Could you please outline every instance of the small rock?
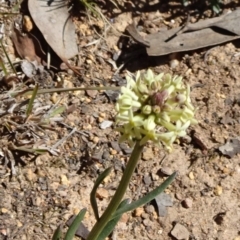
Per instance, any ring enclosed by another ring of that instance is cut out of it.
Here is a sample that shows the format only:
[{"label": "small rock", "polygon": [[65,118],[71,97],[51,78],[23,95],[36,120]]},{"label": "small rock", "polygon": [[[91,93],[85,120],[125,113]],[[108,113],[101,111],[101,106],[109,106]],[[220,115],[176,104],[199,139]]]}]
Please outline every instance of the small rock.
[{"label": "small rock", "polygon": [[162,173],[168,176],[170,176],[173,172],[173,170],[171,168],[167,167],[162,167],[161,170]]},{"label": "small rock", "polygon": [[127,223],[129,218],[128,214],[126,213],[124,213],[121,217],[119,221],[123,223]]},{"label": "small rock", "polygon": [[146,149],[143,153],[143,157],[142,155],[143,160],[147,160],[145,161],[150,160],[154,158],[154,154],[151,148],[146,148]]},{"label": "small rock", "polygon": [[7,213],[8,211],[9,210],[5,208],[1,208],[1,212],[3,213]]},{"label": "small rock", "polygon": [[37,174],[33,173],[32,169],[27,169],[27,172],[25,174],[26,179],[31,182],[35,179],[36,181],[36,175]]},{"label": "small rock", "polygon": [[151,176],[153,181],[157,181],[159,178],[159,176],[157,174],[153,173],[151,173]]},{"label": "small rock", "polygon": [[144,212],[141,214],[141,217],[144,219],[149,219],[149,214]]},{"label": "small rock", "polygon": [[17,222],[17,227],[19,227],[19,228],[23,226],[23,225],[18,219]]},{"label": "small rock", "polygon": [[99,139],[96,135],[95,138],[94,136],[92,140],[93,142],[94,143],[98,143],[99,141]]},{"label": "small rock", "polygon": [[99,115],[100,117],[105,118],[106,117],[106,113],[102,112],[100,112]]},{"label": "small rock", "polygon": [[182,193],[176,193],[175,195],[176,199],[180,200],[181,201],[182,201],[182,197],[183,198],[181,194]]},{"label": "small rock", "polygon": [[126,144],[124,143],[122,143],[118,145],[120,146],[120,147],[125,154],[131,154],[133,149],[132,148],[128,148],[130,147]]},{"label": "small rock", "polygon": [[54,104],[59,100],[58,95],[56,92],[52,94],[51,99],[51,100]]},{"label": "small rock", "polygon": [[151,223],[150,219],[144,219],[143,221],[143,225],[147,227],[147,226],[151,226],[152,225],[152,221]]},{"label": "small rock", "polygon": [[152,182],[151,177],[149,175],[145,175],[143,180],[145,184],[145,185],[149,186]]},{"label": "small rock", "polygon": [[143,214],[141,213],[144,213],[144,209],[141,207],[137,208],[134,210],[134,215],[135,217],[139,217]]},{"label": "small rock", "polygon": [[163,192],[161,193],[157,196],[156,195],[155,200],[157,205],[158,211],[159,216],[162,216],[163,217],[167,215],[167,208],[165,207],[169,207],[173,206],[173,201],[170,195],[167,194]]},{"label": "small rock", "polygon": [[195,178],[194,174],[192,173],[194,172],[190,172],[189,174],[189,178],[192,180],[196,179]]},{"label": "small rock", "polygon": [[112,148],[116,150],[118,152],[122,151],[121,150],[121,149],[117,141],[114,141],[110,143]]},{"label": "small rock", "polygon": [[103,159],[108,160],[110,159],[110,155],[109,151],[104,151],[102,157]]},{"label": "small rock", "polygon": [[193,203],[193,200],[190,198],[185,198],[187,199],[183,200],[182,204],[184,208],[191,208]]},{"label": "small rock", "polygon": [[110,154],[112,155],[116,155],[117,153],[118,152],[114,149],[110,149]]},{"label": "small rock", "polygon": [[7,229],[3,228],[4,229],[0,229],[0,233],[4,236],[7,236]]},{"label": "small rock", "polygon": [[170,61],[170,68],[173,69],[174,69],[179,65],[179,61],[176,59],[174,59]]},{"label": "small rock", "polygon": [[100,124],[100,128],[103,129],[105,129],[111,126],[113,123],[114,122],[106,120],[104,121]]},{"label": "small rock", "polygon": [[68,179],[66,175],[62,175],[60,176],[61,182],[61,184],[67,186],[71,185],[70,184],[70,181]]},{"label": "small rock", "polygon": [[178,240],[185,240],[189,239],[189,231],[182,225],[178,223],[174,226],[174,227],[172,231],[171,230],[171,235],[174,237]]},{"label": "small rock", "polygon": [[97,193],[96,191],[96,195],[99,199],[103,199],[106,198],[106,200],[109,196],[109,194],[107,190],[103,188],[98,188]]},{"label": "small rock", "polygon": [[98,93],[98,91],[96,90],[86,90],[87,95],[90,97],[95,98]]},{"label": "small rock", "polygon": [[223,191],[221,186],[218,185],[218,187],[217,185],[214,191],[214,192],[216,196],[220,196],[221,195]]},{"label": "small rock", "polygon": [[154,212],[155,212],[154,206],[152,205],[148,205],[145,207],[145,211],[150,214]]}]

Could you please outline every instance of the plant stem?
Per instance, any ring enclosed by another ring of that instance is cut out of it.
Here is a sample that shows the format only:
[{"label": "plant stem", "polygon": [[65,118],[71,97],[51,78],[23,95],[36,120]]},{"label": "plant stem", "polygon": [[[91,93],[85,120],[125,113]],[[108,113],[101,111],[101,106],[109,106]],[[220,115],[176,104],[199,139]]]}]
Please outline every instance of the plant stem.
[{"label": "plant stem", "polygon": [[136,167],[141,154],[144,147],[144,145],[140,146],[140,142],[138,140],[135,145],[129,160],[123,174],[122,178],[116,191],[106,210],[104,212],[100,218],[99,221],[97,221],[89,234],[87,238],[87,240],[97,240],[99,235],[102,231],[106,225],[111,219],[111,217],[115,212],[119,205],[126,191],[130,181],[132,175]]}]

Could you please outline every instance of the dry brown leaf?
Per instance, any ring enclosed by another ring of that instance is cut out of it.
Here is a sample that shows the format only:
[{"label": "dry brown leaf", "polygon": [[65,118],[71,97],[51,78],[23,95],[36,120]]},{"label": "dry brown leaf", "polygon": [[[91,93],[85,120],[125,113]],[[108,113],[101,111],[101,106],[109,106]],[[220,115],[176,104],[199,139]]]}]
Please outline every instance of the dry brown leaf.
[{"label": "dry brown leaf", "polygon": [[192,24],[187,24],[184,28],[180,27],[168,30],[164,30],[157,33],[150,34],[143,38],[136,30],[133,25],[129,25],[127,29],[129,33],[133,38],[136,41],[147,47],[146,48],[148,56],[159,56],[177,52],[187,51],[201,48],[215,45],[234,40],[240,38],[239,24],[240,16],[240,8],[230,13],[214,18],[200,21],[196,23]]},{"label": "dry brown leaf", "polygon": [[12,33],[11,38],[18,54],[22,59],[25,59],[31,62],[33,61],[37,61],[39,63],[41,62],[40,58],[36,55],[35,46],[33,39],[27,35],[25,35],[23,36],[20,32],[20,31],[15,28]]},{"label": "dry brown leaf", "polygon": [[68,59],[78,54],[78,50],[76,42],[75,29],[74,25],[69,16],[69,13],[66,5],[66,1],[47,1],[33,0],[29,0],[28,5],[30,13],[35,23],[43,35],[47,42],[55,52],[64,62]]}]

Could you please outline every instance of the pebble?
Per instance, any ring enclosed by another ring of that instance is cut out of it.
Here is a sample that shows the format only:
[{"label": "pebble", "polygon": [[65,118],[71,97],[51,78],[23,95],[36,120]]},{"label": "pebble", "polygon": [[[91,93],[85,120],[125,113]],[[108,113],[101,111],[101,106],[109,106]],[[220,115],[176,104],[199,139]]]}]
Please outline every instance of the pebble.
[{"label": "pebble", "polygon": [[36,180],[36,175],[37,174],[33,173],[34,172],[30,169],[29,168],[25,174],[26,179],[31,182],[35,180]]},{"label": "pebble", "polygon": [[193,203],[193,200],[191,198],[187,198],[182,201],[182,206],[185,208],[191,208]]},{"label": "pebble", "polygon": [[99,141],[99,139],[96,135],[95,138],[94,136],[92,140],[93,142],[94,143],[98,143]]},{"label": "pebble", "polygon": [[159,176],[157,174],[153,173],[151,173],[151,176],[153,181],[157,181],[159,178]]},{"label": "pebble", "polygon": [[105,129],[111,126],[113,123],[114,122],[106,120],[104,121],[101,123],[100,122],[100,127],[101,129]]},{"label": "pebble", "polygon": [[67,186],[71,185],[70,184],[70,181],[68,179],[66,175],[62,175],[60,176],[61,182],[61,184]]},{"label": "pebble", "polygon": [[117,153],[118,152],[114,149],[110,149],[110,154],[112,155],[116,155]]},{"label": "pebble", "polygon": [[1,212],[3,213],[7,213],[8,211],[9,210],[5,208],[1,208]]},{"label": "pebble", "polygon": [[58,99],[58,94],[55,92],[54,92],[51,97],[51,101],[55,104],[57,103]]},{"label": "pebble", "polygon": [[152,225],[152,221],[151,223],[150,219],[144,219],[143,221],[143,225],[147,227],[148,226]]},{"label": "pebble", "polygon": [[155,212],[154,206],[152,205],[148,205],[145,207],[145,211],[150,214],[154,212]]},{"label": "pebble", "polygon": [[170,68],[173,69],[174,69],[179,65],[179,61],[176,59],[174,59],[170,61]]},{"label": "pebble", "polygon": [[118,152],[122,151],[121,150],[121,149],[118,142],[116,141],[114,141],[110,143],[112,148],[116,150]]},{"label": "pebble", "polygon": [[98,91],[96,90],[86,90],[87,95],[92,98],[96,98],[96,96],[98,93]]},{"label": "pebble", "polygon": [[154,158],[154,154],[151,148],[146,148],[146,150],[144,151],[142,156],[143,160],[147,160],[145,161],[150,160]]},{"label": "pebble", "polygon": [[102,157],[103,159],[108,160],[110,159],[110,155],[109,151],[104,151]]},{"label": "pebble", "polygon": [[144,209],[141,207],[137,208],[134,210],[134,215],[135,217],[139,217],[144,213]]},{"label": "pebble", "polygon": [[119,221],[123,223],[127,223],[129,218],[128,214],[126,213],[124,213],[121,217]]},{"label": "pebble", "polygon": [[178,223],[174,226],[174,227],[172,231],[171,230],[171,235],[174,237],[178,240],[182,240],[189,239],[189,232],[186,227]]},{"label": "pebble", "polygon": [[17,227],[19,227],[19,228],[23,226],[23,225],[18,219],[17,222]]},{"label": "pebble", "polygon": [[189,178],[192,180],[196,179],[195,178],[194,174],[192,173],[194,172],[190,172],[189,174]]},{"label": "pebble", "polygon": [[150,176],[149,175],[145,175],[143,180],[144,180],[145,185],[147,185],[147,186],[151,184],[152,182],[152,180]]},{"label": "pebble", "polygon": [[173,172],[173,170],[169,167],[162,167],[161,170],[162,173],[168,176],[170,176]]},{"label": "pebble", "polygon": [[149,214],[144,212],[141,214],[141,217],[144,219],[149,219]]},{"label": "pebble", "polygon": [[96,196],[100,199],[105,199],[103,198],[107,199],[109,196],[109,194],[107,190],[103,188],[98,188],[96,194]]},{"label": "pebble", "polygon": [[183,197],[182,197],[181,193],[176,193],[175,195],[176,199],[182,201]]},{"label": "pebble", "polygon": [[221,186],[217,185],[219,186],[216,186],[215,190],[214,188],[214,192],[216,196],[220,196],[221,195],[223,191]]}]

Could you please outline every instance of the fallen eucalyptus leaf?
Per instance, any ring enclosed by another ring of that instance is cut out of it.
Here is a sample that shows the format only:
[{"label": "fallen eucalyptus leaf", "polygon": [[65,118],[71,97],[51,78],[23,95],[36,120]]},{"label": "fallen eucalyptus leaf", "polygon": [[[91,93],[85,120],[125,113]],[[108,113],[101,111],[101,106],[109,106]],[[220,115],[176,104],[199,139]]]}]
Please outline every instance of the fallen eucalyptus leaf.
[{"label": "fallen eucalyptus leaf", "polygon": [[187,23],[185,27],[180,27],[167,30],[160,31],[156,33],[150,34],[143,38],[132,24],[127,27],[127,30],[134,40],[140,44],[145,46],[148,56],[159,56],[177,52],[187,51],[215,45],[234,40],[240,38],[239,22],[240,20],[240,9],[235,10],[235,11],[213,18],[205,20],[200,20],[199,22],[192,24]]},{"label": "fallen eucalyptus leaf", "polygon": [[78,54],[78,50],[75,33],[75,28],[71,18],[69,15],[68,8],[66,1],[61,0],[59,1],[50,1],[28,0],[28,6],[31,16],[47,42],[55,52],[64,62],[68,59],[73,57]]}]

